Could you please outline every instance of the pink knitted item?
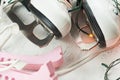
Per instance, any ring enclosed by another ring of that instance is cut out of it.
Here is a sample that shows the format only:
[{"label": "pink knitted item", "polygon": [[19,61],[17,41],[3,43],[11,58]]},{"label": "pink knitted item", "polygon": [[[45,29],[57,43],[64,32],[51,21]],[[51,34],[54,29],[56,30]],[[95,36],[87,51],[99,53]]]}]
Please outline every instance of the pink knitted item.
[{"label": "pink knitted item", "polygon": [[30,56],[26,55],[15,55],[7,53],[0,53],[0,62],[11,61],[16,60],[16,59],[26,63],[26,65],[21,69],[32,70],[37,70],[41,67],[40,66],[47,62],[51,61],[52,64],[54,68],[56,68],[60,67],[63,62],[63,58],[62,51],[61,47],[58,47],[53,50],[47,53],[46,54],[33,56],[29,55]]},{"label": "pink knitted item", "polygon": [[[19,70],[21,71],[15,69],[14,67],[14,69],[10,69],[2,72],[0,72],[0,80],[57,80],[57,77],[54,72],[55,71],[54,67],[53,67],[51,62],[47,62],[49,63],[46,63],[42,65],[41,66],[39,70],[35,72],[31,72],[23,71]],[[0,65],[0,67],[5,67],[1,65]]]}]

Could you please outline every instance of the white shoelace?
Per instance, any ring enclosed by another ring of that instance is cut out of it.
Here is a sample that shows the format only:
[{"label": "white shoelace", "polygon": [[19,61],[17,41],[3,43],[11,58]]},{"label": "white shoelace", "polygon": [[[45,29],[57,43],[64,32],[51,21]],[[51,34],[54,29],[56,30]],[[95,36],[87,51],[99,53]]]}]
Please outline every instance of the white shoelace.
[{"label": "white shoelace", "polygon": [[6,61],[0,62],[0,66],[1,65],[5,66],[2,68],[0,68],[0,72],[8,70],[14,68],[18,70],[24,69],[23,68],[26,64],[26,63],[19,60],[12,60],[10,61]]},{"label": "white shoelace", "polygon": [[0,68],[0,72],[8,70],[14,67],[14,65],[19,61],[17,60],[13,60],[15,61],[10,61],[0,62],[0,65],[6,65],[10,64],[10,65],[3,68]]}]

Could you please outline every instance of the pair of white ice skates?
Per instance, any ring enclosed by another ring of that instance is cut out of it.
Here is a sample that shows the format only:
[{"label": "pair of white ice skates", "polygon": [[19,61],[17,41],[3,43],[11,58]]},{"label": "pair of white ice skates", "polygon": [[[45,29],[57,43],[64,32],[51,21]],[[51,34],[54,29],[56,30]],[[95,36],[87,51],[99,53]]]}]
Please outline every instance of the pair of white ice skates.
[{"label": "pair of white ice skates", "polygon": [[[119,22],[120,24],[119,18],[119,1],[115,0],[83,0],[82,3],[82,9],[86,17],[86,20],[89,26],[90,32],[95,36],[92,36],[92,42],[88,40],[91,40],[91,38],[87,38],[85,37],[88,41],[89,42],[85,42],[82,38],[80,32],[77,32],[77,30],[73,31],[72,32],[74,26],[72,26],[71,17],[72,13],[67,12],[75,7],[77,2],[79,5],[76,7],[80,7],[80,4],[78,0],[78,2],[73,0],[73,1],[70,0],[69,3],[65,0],[55,0],[51,1],[39,0],[26,0],[22,2],[14,1],[9,4],[4,6],[4,4],[2,5],[3,11],[1,15],[1,28],[2,34],[12,34],[8,31],[5,33],[2,31],[6,31],[9,26],[6,29],[6,25],[7,25],[13,22],[9,21],[11,20],[15,22],[19,25],[20,31],[18,31],[18,33],[14,35],[8,36],[9,40],[6,39],[6,36],[2,35],[1,36],[1,50],[10,52],[15,53],[30,53],[26,55],[35,55],[50,51],[52,49],[58,46],[61,46],[63,50],[64,55],[64,59],[65,61],[62,68],[57,72],[62,73],[60,74],[65,73],[71,71],[76,68],[93,58],[97,55],[102,51],[112,48],[119,42],[120,35],[119,30]],[[24,35],[28,38],[27,40],[21,33],[21,30]],[[10,30],[16,29],[18,30],[17,25],[14,26],[17,26]],[[80,23],[78,28],[82,29]],[[117,1],[118,3],[117,3],[113,1]],[[89,50],[87,51],[82,51],[84,50]],[[33,43],[29,42],[32,41]],[[32,44],[35,43],[36,45]],[[41,48],[37,47],[40,46]],[[79,19],[82,20],[82,18]],[[32,53],[37,53],[35,54]]]}]

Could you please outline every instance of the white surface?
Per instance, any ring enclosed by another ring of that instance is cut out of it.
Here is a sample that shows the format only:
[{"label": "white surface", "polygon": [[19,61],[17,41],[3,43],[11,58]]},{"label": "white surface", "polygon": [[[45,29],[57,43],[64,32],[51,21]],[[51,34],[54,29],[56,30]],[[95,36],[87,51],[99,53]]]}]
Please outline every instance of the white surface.
[{"label": "white surface", "polygon": [[[59,80],[104,80],[104,74],[106,70],[106,68],[100,64],[103,63],[110,64],[110,63],[118,58],[120,58],[120,49],[119,51],[120,47],[119,45],[118,47],[117,47],[113,49],[102,53],[98,56],[84,65],[77,69],[72,72],[70,72],[70,73],[60,77]],[[114,73],[112,69],[110,72],[110,76],[114,77],[113,76],[113,75],[116,76],[119,76],[120,78],[120,65],[118,65],[117,68],[114,68]],[[110,77],[110,80],[114,80],[116,79],[111,79]],[[117,72],[118,70],[118,74]],[[115,77],[117,78],[119,77]],[[115,73],[117,74],[114,74]]]}]

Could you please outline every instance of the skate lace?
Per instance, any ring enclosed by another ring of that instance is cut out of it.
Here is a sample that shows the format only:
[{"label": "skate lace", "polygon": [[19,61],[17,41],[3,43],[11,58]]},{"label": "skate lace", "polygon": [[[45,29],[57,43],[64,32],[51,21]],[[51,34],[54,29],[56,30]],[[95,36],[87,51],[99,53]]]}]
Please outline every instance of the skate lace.
[{"label": "skate lace", "polygon": [[0,72],[8,70],[15,67],[15,65],[20,61],[18,60],[14,60],[4,61],[4,58],[1,58],[0,65],[3,65],[5,67],[0,68]]},{"label": "skate lace", "polygon": [[116,15],[119,15],[120,11],[120,2],[117,0],[113,0],[114,4],[113,6],[115,7],[114,13],[115,11]]},{"label": "skate lace", "polygon": [[[14,59],[2,57],[0,59],[0,66],[1,64],[0,68],[0,72],[5,71],[10,69],[14,69],[13,68],[17,70],[21,70],[25,67],[27,63],[18,59]],[[1,67],[2,67],[2,68],[1,69]]]}]

